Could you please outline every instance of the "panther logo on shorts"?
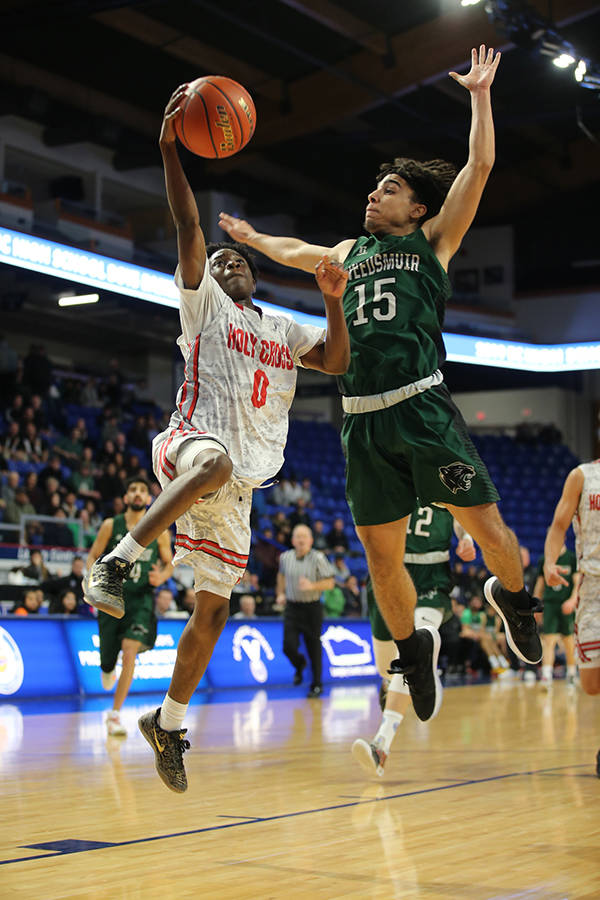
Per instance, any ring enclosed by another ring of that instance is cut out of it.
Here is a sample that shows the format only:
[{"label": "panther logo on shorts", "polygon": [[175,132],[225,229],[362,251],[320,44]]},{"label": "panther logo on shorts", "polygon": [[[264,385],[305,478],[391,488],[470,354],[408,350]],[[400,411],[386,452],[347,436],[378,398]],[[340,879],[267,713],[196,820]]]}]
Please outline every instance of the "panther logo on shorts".
[{"label": "panther logo on shorts", "polygon": [[466,491],[470,490],[472,480],[476,475],[476,471],[473,466],[458,461],[446,466],[439,467],[439,475],[442,482],[452,493],[456,494],[459,490]]}]

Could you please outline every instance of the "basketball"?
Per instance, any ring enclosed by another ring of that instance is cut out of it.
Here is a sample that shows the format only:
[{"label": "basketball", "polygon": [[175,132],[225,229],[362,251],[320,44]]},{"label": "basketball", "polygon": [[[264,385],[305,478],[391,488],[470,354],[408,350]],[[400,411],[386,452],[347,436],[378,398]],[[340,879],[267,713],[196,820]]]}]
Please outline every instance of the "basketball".
[{"label": "basketball", "polygon": [[256,114],[254,103],[250,95],[243,86],[231,79],[223,76],[206,76],[197,79],[189,84],[182,105],[182,113],[176,121],[175,126],[177,135],[182,144],[193,153],[202,157],[211,159],[228,157],[240,151],[250,140],[255,130]]}]

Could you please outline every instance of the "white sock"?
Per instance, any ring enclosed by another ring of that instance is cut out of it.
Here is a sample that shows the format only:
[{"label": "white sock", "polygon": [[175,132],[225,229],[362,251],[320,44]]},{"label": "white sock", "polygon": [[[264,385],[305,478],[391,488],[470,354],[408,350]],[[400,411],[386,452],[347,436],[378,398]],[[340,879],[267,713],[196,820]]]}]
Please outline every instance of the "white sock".
[{"label": "white sock", "polygon": [[575,677],[576,675],[576,666],[574,665],[567,665],[566,669],[566,673],[568,677]]},{"label": "white sock", "polygon": [[546,680],[552,680],[553,676],[553,667],[550,665],[542,665],[542,678]]},{"label": "white sock", "polygon": [[401,713],[391,711],[383,713],[382,720],[376,735],[372,741],[387,754],[390,748],[397,729],[401,723],[404,717]]},{"label": "white sock", "polygon": [[167,692],[162,705],[158,723],[161,728],[166,731],[176,731],[182,728],[184,718],[189,704],[183,704],[173,700]]},{"label": "white sock", "polygon": [[104,557],[104,561],[115,557],[132,563],[136,561],[146,548],[135,541],[129,532],[124,537],[111,552]]},{"label": "white sock", "polygon": [[509,663],[505,656],[501,654],[500,655],[499,657],[500,665],[505,668],[509,668]]},{"label": "white sock", "polygon": [[499,662],[498,657],[494,654],[490,654],[489,658],[489,662],[491,663],[492,668],[499,668]]}]

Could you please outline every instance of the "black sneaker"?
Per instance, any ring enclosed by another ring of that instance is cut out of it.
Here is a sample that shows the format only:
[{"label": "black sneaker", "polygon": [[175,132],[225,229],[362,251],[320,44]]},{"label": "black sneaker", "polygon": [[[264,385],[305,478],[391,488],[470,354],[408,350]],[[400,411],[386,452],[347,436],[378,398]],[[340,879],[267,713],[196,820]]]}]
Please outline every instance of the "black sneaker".
[{"label": "black sneaker", "polygon": [[441,706],[443,690],[441,682],[437,672],[437,665],[441,642],[439,631],[431,626],[424,626],[416,631],[422,645],[417,663],[403,667],[400,659],[393,660],[388,671],[391,675],[402,674],[409,689],[414,709],[416,714],[420,720],[427,721],[435,717]]},{"label": "black sneaker", "polygon": [[313,685],[310,689],[307,696],[309,698],[317,698],[321,697],[323,693],[323,689],[321,685]]},{"label": "black sneaker", "polygon": [[505,591],[497,577],[493,576],[484,583],[484,594],[487,601],[500,616],[505,628],[507,642],[517,657],[526,663],[537,664],[542,660],[542,646],[533,612],[542,611],[542,606],[532,598],[530,607],[526,609],[516,609],[506,597]]},{"label": "black sneaker", "polygon": [[90,605],[116,618],[123,618],[125,611],[123,593],[123,583],[129,576],[133,564],[116,557],[104,561],[102,557],[95,561],[83,582],[84,599]]},{"label": "black sneaker", "polygon": [[295,672],[293,680],[293,685],[296,686],[300,685],[302,683],[302,679],[303,671],[306,665],[306,658],[302,657],[302,660]]},{"label": "black sneaker", "polygon": [[180,794],[187,790],[187,779],[183,762],[183,753],[190,748],[190,743],[184,736],[188,729],[183,729],[175,731],[165,731],[159,725],[160,707],[154,712],[150,712],[138,718],[138,726],[142,734],[154,751],[156,769],[160,777],[169,789]]}]

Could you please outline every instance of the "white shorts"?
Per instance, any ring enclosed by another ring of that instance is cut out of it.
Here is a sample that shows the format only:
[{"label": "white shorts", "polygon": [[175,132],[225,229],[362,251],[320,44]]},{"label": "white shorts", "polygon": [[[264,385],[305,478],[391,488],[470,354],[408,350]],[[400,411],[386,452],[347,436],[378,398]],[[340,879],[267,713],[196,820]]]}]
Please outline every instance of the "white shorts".
[{"label": "white shorts", "polygon": [[578,601],[575,624],[575,641],[579,668],[595,668],[600,667],[600,577],[583,574],[578,588]]},{"label": "white shorts", "polygon": [[[194,568],[194,587],[196,591],[206,590],[229,599],[233,587],[241,578],[247,566],[251,535],[250,516],[252,489],[249,485],[240,483],[233,473],[229,481],[211,495],[198,500],[178,519],[173,564],[186,563]],[[215,449],[227,454],[226,447],[216,435],[200,435],[192,429],[180,429],[169,428],[154,438],[152,445],[153,470],[164,490],[175,477],[191,469],[199,453],[207,449]]]}]

